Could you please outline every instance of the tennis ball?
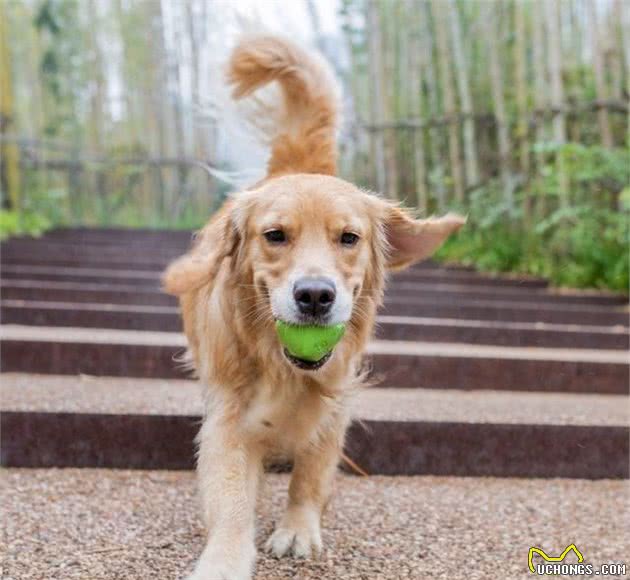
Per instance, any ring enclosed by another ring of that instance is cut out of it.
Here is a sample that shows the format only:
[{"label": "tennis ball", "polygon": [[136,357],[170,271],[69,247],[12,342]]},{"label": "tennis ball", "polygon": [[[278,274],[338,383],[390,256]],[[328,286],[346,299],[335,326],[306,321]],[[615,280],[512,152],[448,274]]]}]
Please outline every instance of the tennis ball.
[{"label": "tennis ball", "polygon": [[339,324],[327,326],[303,325],[290,324],[282,321],[276,321],[276,328],[280,341],[287,349],[290,354],[297,358],[312,362],[317,362],[330,352],[341,339],[345,331],[345,324]]}]

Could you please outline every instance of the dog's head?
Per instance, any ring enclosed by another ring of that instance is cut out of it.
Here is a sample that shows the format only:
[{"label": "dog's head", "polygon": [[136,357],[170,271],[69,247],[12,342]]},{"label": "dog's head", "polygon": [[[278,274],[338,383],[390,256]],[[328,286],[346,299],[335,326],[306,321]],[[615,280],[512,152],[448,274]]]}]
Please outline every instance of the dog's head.
[{"label": "dog's head", "polygon": [[430,256],[448,236],[462,226],[464,219],[451,214],[439,219],[415,220],[397,206],[375,195],[364,192],[347,182],[331,176],[299,174],[270,179],[257,188],[235,195],[219,216],[205,228],[198,243],[191,252],[171,265],[164,278],[166,290],[176,294],[182,294],[211,283],[224,259],[230,256],[233,287],[241,298],[234,305],[255,322],[281,320],[289,323],[325,325],[345,323],[356,329],[369,324],[382,295],[385,271],[400,269]]}]

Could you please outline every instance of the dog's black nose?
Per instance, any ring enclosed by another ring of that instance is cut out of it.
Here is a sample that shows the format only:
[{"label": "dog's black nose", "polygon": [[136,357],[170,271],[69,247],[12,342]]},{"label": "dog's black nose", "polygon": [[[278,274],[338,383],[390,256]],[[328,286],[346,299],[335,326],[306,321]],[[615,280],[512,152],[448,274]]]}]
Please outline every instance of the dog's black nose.
[{"label": "dog's black nose", "polygon": [[336,294],[335,286],[333,281],[327,278],[321,277],[306,277],[298,280],[295,284],[293,291],[295,301],[301,313],[313,316],[321,316],[327,314],[330,310],[335,300]]}]

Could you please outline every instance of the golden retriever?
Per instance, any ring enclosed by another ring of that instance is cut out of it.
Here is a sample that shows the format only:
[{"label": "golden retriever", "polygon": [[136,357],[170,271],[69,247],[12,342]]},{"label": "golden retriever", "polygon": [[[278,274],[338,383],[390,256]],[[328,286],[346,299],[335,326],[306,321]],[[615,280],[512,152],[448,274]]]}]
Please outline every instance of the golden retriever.
[{"label": "golden retriever", "polygon": [[[464,219],[455,215],[418,221],[396,205],[336,177],[336,134],[339,111],[335,81],[323,60],[280,37],[261,35],[244,39],[232,53],[227,72],[237,100],[276,80],[281,88],[280,121],[272,141],[267,177],[250,189],[235,194],[199,233],[190,251],[170,265],[162,278],[166,291],[179,296],[191,360],[205,390],[205,418],[198,437],[198,471],[203,509],[208,532],[207,544],[190,578],[196,580],[244,580],[252,577],[255,558],[254,504],[264,459],[271,452],[280,452],[294,459],[287,508],[265,547],[278,558],[290,554],[304,558],[321,551],[320,519],[329,499],[349,420],[348,397],[361,381],[361,355],[372,333],[376,310],[382,299],[386,271],[400,269],[429,256],[453,232],[462,226]],[[346,334],[330,355],[315,363],[294,358],[280,345],[274,324],[279,319],[292,324],[347,324]]]}]

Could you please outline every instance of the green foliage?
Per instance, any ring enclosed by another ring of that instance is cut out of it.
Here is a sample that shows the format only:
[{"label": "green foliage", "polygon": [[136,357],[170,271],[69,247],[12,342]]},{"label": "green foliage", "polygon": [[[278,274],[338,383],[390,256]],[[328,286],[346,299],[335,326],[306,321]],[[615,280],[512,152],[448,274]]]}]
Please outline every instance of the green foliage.
[{"label": "green foliage", "polygon": [[558,195],[558,177],[554,161],[560,157],[563,163],[570,182],[570,195],[572,199],[611,202],[630,181],[630,151],[626,148],[620,148],[609,150],[598,145],[592,145],[588,146],[580,143],[569,143],[561,146],[555,143],[540,143],[533,146],[534,152],[544,154],[547,160],[541,171],[543,179],[539,185],[539,189],[549,195]]},{"label": "green foliage", "polygon": [[4,209],[0,211],[0,239],[16,235],[38,235],[55,226],[69,224],[67,211],[68,201],[68,193],[65,189],[47,186],[31,175],[25,173],[24,189],[25,193],[22,197],[22,207],[18,210],[10,210]]},{"label": "green foliage", "polygon": [[0,240],[5,239],[10,236],[23,235],[38,236],[52,225],[43,215],[36,213],[2,209],[0,212]]},{"label": "green foliage", "polygon": [[515,205],[512,209],[505,206],[502,194],[496,182],[471,194],[468,207],[469,222],[457,236],[447,242],[438,255],[441,259],[469,264],[490,272],[517,272],[550,278],[553,284],[561,286],[606,288],[627,292],[629,284],[630,210],[630,153],[626,150],[607,151],[601,148],[570,144],[563,147],[538,147],[538,150],[553,151],[562,155],[569,170],[572,199],[579,200],[564,208],[557,205],[557,177],[553,164],[546,167],[544,183],[549,213],[538,218],[526,219],[526,206],[535,214],[541,203],[541,193],[532,187],[518,192]]},{"label": "green foliage", "polygon": [[82,33],[77,15],[78,9],[77,0],[42,0],[38,6],[32,23],[38,35],[41,45],[40,68],[44,98],[45,121],[44,132],[46,136],[67,136],[77,130],[76,107],[81,98],[80,92],[84,84],[84,75],[86,63],[85,51],[82,45]]},{"label": "green foliage", "polygon": [[[113,161],[87,163],[81,166],[81,171],[73,171],[67,179],[59,179],[36,170],[26,169],[23,173],[24,180],[23,213],[9,216],[3,231],[3,236],[12,235],[67,225],[147,227],[174,229],[195,229],[203,225],[212,213],[218,209],[231,189],[227,184],[210,179],[199,168],[188,168],[183,173],[170,166],[148,165],[141,163],[115,163],[115,157],[142,159],[147,155],[139,146],[111,148],[108,158]],[[25,227],[36,219],[40,219],[38,227]]]},{"label": "green foliage", "polygon": [[41,4],[37,13],[34,19],[34,24],[38,29],[42,30],[46,29],[55,35],[61,33],[61,27],[58,21],[58,18],[55,12],[55,4],[49,0],[44,0]]}]

